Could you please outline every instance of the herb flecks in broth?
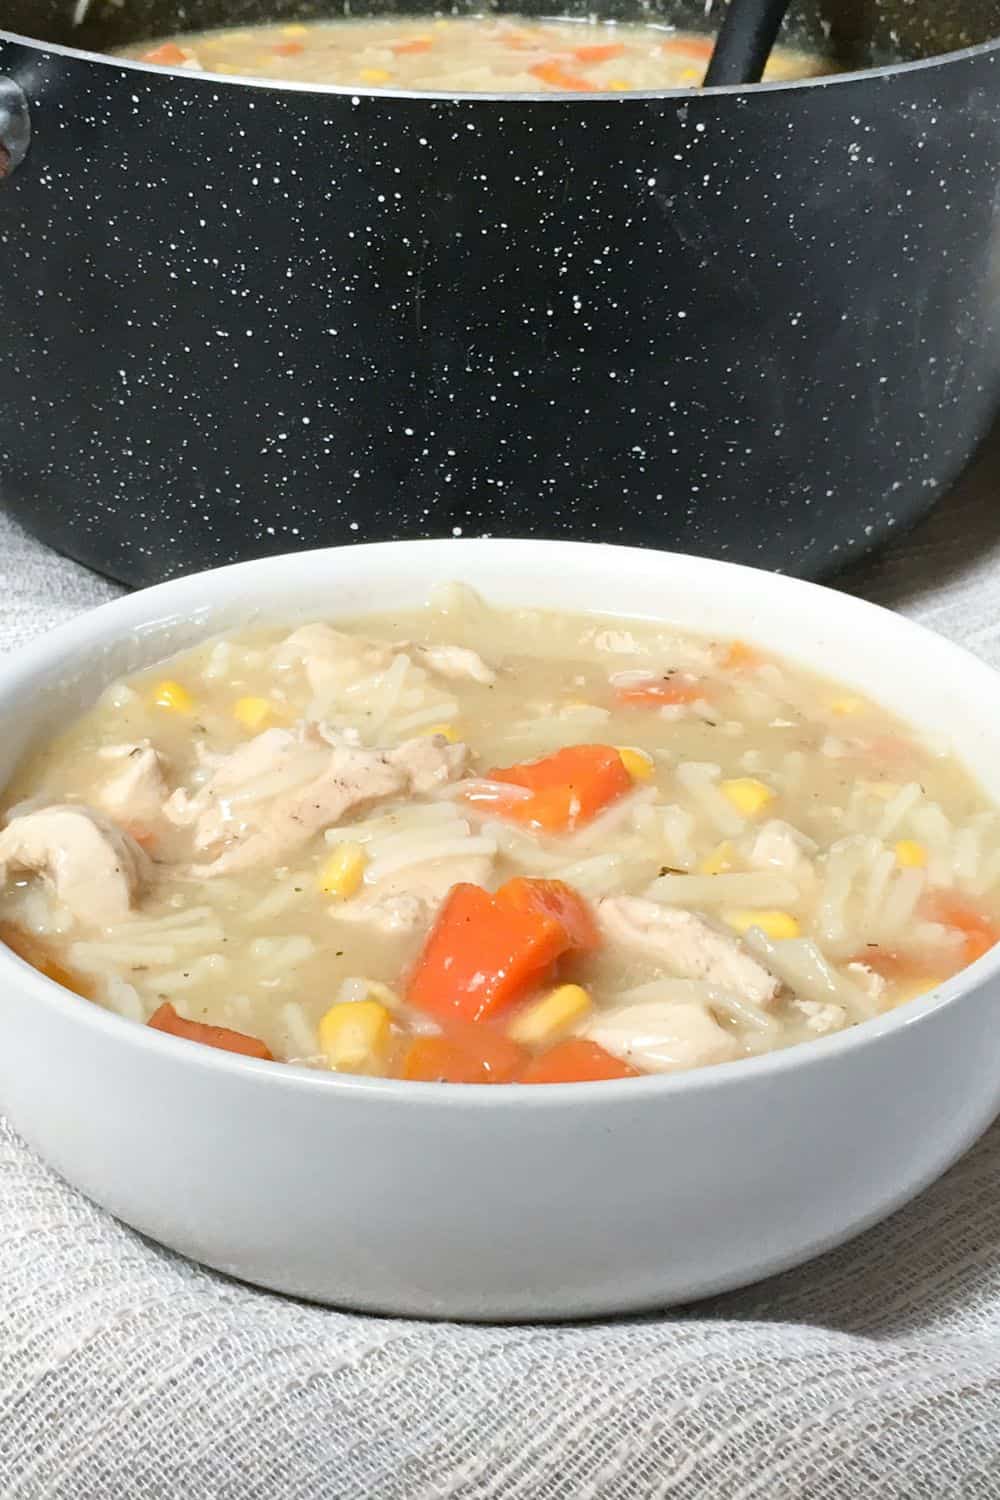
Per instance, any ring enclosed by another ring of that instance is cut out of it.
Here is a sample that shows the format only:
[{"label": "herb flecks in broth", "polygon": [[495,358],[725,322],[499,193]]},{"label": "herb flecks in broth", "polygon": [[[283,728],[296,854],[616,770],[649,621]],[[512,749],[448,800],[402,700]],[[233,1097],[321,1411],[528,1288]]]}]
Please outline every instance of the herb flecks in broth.
[{"label": "herb flecks in broth", "polygon": [[[261,1059],[415,1081],[526,1083],[609,1079],[722,1064],[841,1030],[922,994],[986,952],[1000,926],[1000,817],[960,767],[857,692],[816,679],[741,641],[706,641],[647,624],[534,612],[498,613],[458,586],[427,610],[335,627],[322,622],[218,638],[106,690],[93,709],[24,764],[7,793],[8,824],[0,836],[0,938],[37,970],[97,1004],[175,1036]],[[110,877],[97,884],[78,875],[104,865]]]}]

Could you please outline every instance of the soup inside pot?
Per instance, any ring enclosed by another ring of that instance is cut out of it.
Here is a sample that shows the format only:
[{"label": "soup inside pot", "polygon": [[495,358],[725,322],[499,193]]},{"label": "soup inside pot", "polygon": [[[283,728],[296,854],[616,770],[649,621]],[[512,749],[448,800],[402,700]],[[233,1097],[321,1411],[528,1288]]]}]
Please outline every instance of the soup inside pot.
[{"label": "soup inside pot", "polygon": [[51,977],[120,1015],[216,1046],[316,1068],[433,1081],[578,1081],[721,1064],[839,1031],[920,995],[984,953],[1000,931],[1000,816],[958,763],[866,699],[739,642],[694,638],[655,625],[532,611],[496,612],[456,585],[425,610],[357,622],[260,629],[218,638],[106,690],[91,711],[26,761],[6,794],[7,825],[0,837],[0,930],[9,946]]},{"label": "soup inside pot", "polygon": [[[272,25],[308,26],[344,21],[350,28],[365,17],[407,27],[414,21],[422,37],[439,17],[432,0],[407,0],[402,16],[395,0],[367,0],[361,8],[344,0],[332,7],[327,0],[129,0],[128,6],[117,0],[8,0],[2,25],[11,32],[75,48],[137,56],[171,40],[183,53],[191,36],[204,32],[251,31],[272,38]],[[778,37],[782,48],[806,57],[810,68],[818,58],[829,71],[845,72],[881,64],[924,58],[988,41],[996,35],[996,10],[991,0],[958,0],[946,6],[913,5],[910,0],[795,0]],[[601,23],[615,22],[640,34],[648,27],[662,28],[665,34],[692,34],[702,47],[719,24],[724,0],[605,0],[598,13],[582,0],[568,0],[559,8],[560,18],[586,28],[595,45],[604,44]],[[514,0],[509,12],[503,0],[484,6],[466,0],[453,0],[444,20],[471,18],[481,29],[484,10],[492,20],[544,28],[553,17],[544,0]],[[540,92],[552,86],[533,79],[533,88]],[[276,77],[286,77],[287,58]],[[301,34],[282,39],[302,42]]]},{"label": "soup inside pot", "polygon": [[[465,17],[381,17],[239,27],[179,34],[154,43],[136,43],[120,50],[122,55],[162,66],[329,85],[451,92],[618,92],[700,86],[712,48],[713,38],[660,25],[576,20],[530,19],[517,15]],[[799,79],[833,70],[816,54],[779,47],[771,54],[765,75],[767,81]]]}]

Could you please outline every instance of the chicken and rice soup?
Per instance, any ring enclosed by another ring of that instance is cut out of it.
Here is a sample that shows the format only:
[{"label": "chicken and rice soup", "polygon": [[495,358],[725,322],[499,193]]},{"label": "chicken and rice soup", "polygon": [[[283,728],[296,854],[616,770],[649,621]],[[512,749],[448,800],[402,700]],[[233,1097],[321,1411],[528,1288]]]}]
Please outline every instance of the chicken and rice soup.
[{"label": "chicken and rice soup", "polygon": [[[183,34],[119,49],[119,55],[165,67],[312,84],[443,92],[543,93],[548,92],[624,92],[701,86],[714,38],[656,24],[480,17],[365,18],[227,28]],[[833,71],[816,54],[780,47],[768,59],[764,81],[796,80]]]},{"label": "chicken and rice soup", "polygon": [[336,626],[321,621],[219,637],[106,690],[92,709],[24,763],[8,791],[0,851],[0,934],[16,953],[62,985],[123,1016],[205,1044],[313,1068],[426,1081],[535,1083],[606,1079],[722,1064],[846,1029],[929,990],[991,947],[1000,923],[1000,823],[997,811],[952,756],[921,740],[877,705],[737,641],[695,638],[645,623],[531,611],[497,612],[456,584],[425,609]]}]

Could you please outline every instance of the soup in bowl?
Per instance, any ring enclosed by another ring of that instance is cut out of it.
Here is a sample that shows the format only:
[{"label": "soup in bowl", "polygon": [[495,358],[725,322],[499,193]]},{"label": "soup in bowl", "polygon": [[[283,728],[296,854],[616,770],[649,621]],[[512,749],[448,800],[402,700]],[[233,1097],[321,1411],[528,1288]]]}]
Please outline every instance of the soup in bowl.
[{"label": "soup in bowl", "polygon": [[8,663],[0,681],[6,723],[3,933],[2,1091],[11,1119],[66,1176],[127,1221],[207,1263],[279,1290],[387,1311],[481,1317],[564,1316],[654,1305],[741,1283],[835,1243],[912,1194],[982,1130],[998,1106],[989,1050],[998,857],[992,672],[897,617],[823,589],[699,559],[570,544],[458,542],[365,547],[251,564],[179,582],[109,606]]},{"label": "soup in bowl", "polygon": [[229,630],[106,687],[93,707],[27,759],[9,785],[0,850],[0,938],[43,972],[118,1014],[223,1049],[329,1071],[430,1082],[583,1082],[731,1062],[843,1030],[928,992],[982,955],[1000,935],[1000,814],[955,757],[869,699],[744,641],[593,614],[492,607],[466,584],[438,587],[424,607],[349,622],[316,620]]}]

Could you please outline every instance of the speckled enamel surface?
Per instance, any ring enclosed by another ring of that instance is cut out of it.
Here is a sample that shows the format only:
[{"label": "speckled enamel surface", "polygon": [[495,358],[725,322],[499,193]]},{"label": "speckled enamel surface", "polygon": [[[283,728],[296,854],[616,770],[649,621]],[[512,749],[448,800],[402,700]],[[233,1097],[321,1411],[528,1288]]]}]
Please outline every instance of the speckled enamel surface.
[{"label": "speckled enamel surface", "polygon": [[123,67],[0,40],[0,72],[15,79],[30,101],[33,141],[25,161],[0,187],[0,487],[5,504],[47,541],[112,575],[139,584],[203,565],[308,545],[424,535],[529,533],[657,544],[807,573],[821,572],[919,514],[957,473],[1000,400],[998,215],[1000,79],[995,49],[930,66],[806,87],[661,99],[453,100],[299,92]]}]

